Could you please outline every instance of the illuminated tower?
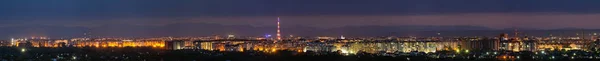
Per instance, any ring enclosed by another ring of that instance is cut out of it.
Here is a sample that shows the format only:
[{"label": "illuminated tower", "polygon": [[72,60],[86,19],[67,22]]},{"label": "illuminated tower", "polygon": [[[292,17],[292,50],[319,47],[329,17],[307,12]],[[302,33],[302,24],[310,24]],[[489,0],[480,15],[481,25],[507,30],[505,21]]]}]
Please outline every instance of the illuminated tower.
[{"label": "illuminated tower", "polygon": [[281,33],[280,28],[280,19],[281,18],[277,17],[277,33],[276,37],[277,35],[277,40],[281,40],[281,34],[280,31]]},{"label": "illuminated tower", "polygon": [[519,37],[519,33],[521,32],[518,32],[518,29],[514,29],[514,39],[516,40],[520,40]]}]

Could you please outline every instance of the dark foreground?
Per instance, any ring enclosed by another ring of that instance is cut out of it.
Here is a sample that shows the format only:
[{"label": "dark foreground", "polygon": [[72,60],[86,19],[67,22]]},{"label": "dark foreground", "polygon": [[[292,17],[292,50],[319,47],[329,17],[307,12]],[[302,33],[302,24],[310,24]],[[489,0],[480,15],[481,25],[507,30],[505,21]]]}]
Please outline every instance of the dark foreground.
[{"label": "dark foreground", "polygon": [[571,59],[567,58],[545,59],[533,59],[529,58],[509,59],[487,58],[458,58],[454,57],[450,58],[449,57],[443,58],[432,58],[425,55],[416,55],[394,56],[383,56],[379,54],[362,53],[352,54],[345,54],[337,52],[315,52],[309,51],[305,52],[295,51],[287,51],[265,52],[255,51],[233,52],[216,51],[196,50],[166,50],[158,48],[146,47],[139,47],[109,48],[91,48],[93,47],[85,48],[29,48],[7,47],[0,47],[0,61],[54,61],[52,60],[61,61],[472,61],[505,60],[521,60],[528,61],[533,60],[540,61],[557,60],[564,61],[562,60],[573,61],[588,61],[593,59]]}]

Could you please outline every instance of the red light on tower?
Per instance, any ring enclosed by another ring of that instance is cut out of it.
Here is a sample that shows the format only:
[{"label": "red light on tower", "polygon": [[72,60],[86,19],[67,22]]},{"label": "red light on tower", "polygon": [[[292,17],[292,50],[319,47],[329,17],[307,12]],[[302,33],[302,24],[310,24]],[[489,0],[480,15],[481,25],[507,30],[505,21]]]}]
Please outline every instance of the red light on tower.
[{"label": "red light on tower", "polygon": [[280,19],[281,18],[277,17],[277,33],[276,37],[277,35],[277,40],[281,40],[281,34],[280,31],[281,33],[280,28]]}]

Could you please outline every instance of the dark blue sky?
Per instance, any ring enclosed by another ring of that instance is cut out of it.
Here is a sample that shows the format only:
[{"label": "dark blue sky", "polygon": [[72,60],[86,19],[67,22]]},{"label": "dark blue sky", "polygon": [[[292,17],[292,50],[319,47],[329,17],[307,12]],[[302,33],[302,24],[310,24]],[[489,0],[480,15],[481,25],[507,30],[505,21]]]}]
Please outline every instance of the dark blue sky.
[{"label": "dark blue sky", "polygon": [[353,26],[376,25],[388,26],[409,25],[465,25],[482,26],[499,29],[515,27],[548,29],[563,28],[585,28],[600,29],[600,13],[600,5],[598,0],[2,0],[0,3],[0,26],[5,27],[28,25],[51,25],[92,27],[115,24],[130,24],[148,26],[162,26],[167,24],[180,23],[211,23],[231,25],[273,26],[277,16],[282,16],[282,25],[289,26],[301,26],[322,27],[326,28],[330,27]]}]

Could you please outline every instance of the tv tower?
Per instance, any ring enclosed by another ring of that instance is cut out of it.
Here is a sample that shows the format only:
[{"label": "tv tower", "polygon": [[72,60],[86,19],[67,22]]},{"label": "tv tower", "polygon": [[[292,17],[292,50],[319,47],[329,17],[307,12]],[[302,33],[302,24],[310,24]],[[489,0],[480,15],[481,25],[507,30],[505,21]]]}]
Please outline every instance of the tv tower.
[{"label": "tv tower", "polygon": [[277,20],[277,33],[276,37],[277,35],[277,40],[281,40],[281,35],[280,31],[281,33],[280,28],[280,19],[278,15]]}]

